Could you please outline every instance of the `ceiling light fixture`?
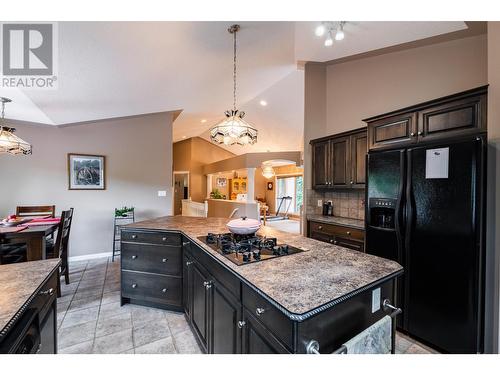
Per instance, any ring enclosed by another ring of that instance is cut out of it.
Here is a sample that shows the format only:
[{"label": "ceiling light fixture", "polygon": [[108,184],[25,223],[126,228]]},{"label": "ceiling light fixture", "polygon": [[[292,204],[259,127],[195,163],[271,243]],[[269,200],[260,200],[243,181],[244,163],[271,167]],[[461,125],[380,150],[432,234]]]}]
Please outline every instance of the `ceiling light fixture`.
[{"label": "ceiling light fixture", "polygon": [[260,100],[260,105],[263,106],[267,106],[267,101],[263,100]]},{"label": "ceiling light fixture", "polygon": [[323,22],[316,28],[315,32],[316,36],[320,37],[326,34],[326,38],[324,41],[324,46],[329,47],[333,45],[334,39],[339,42],[345,38],[344,27],[347,21],[328,22]]},{"label": "ceiling light fixture", "polygon": [[245,121],[243,119],[245,112],[236,109],[236,91],[237,87],[236,82],[237,64],[236,66],[237,46],[237,42],[236,33],[240,30],[240,26],[236,24],[228,28],[228,32],[233,35],[233,109],[225,111],[224,113],[226,117],[213,126],[210,132],[210,137],[213,142],[218,144],[231,145],[237,144],[242,145],[251,145],[257,143],[257,130]]},{"label": "ceiling light fixture", "polygon": [[264,162],[261,167],[262,169],[262,174],[265,178],[269,179],[275,176],[275,172],[273,166],[272,168],[272,164]]},{"label": "ceiling light fixture", "polygon": [[204,123],[208,122],[207,121],[206,119],[203,119],[199,122]]},{"label": "ceiling light fixture", "polygon": [[24,154],[22,155],[32,154],[32,146],[20,138],[13,134],[15,132],[15,128],[5,126],[5,104],[11,102],[12,100],[4,97],[0,97],[1,106],[0,129],[0,153],[7,153],[15,155]]}]

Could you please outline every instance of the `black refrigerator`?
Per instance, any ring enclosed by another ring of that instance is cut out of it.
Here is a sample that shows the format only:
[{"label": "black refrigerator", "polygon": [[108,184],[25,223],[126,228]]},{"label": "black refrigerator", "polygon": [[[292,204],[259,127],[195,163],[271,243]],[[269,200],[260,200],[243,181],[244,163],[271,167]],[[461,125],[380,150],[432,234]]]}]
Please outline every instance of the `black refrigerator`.
[{"label": "black refrigerator", "polygon": [[397,282],[397,304],[404,310],[397,322],[398,328],[413,337],[443,352],[450,353],[483,353],[484,323],[484,289],[485,165],[486,141],[485,134],[427,145],[394,150],[369,152],[367,158],[366,221],[366,252],[397,261],[404,267],[405,273]]}]

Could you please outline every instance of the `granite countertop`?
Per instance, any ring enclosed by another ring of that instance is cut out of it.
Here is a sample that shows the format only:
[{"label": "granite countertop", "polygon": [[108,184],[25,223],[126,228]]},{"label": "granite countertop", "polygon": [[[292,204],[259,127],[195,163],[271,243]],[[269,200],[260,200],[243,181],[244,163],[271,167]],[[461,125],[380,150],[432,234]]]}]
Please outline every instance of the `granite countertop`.
[{"label": "granite countertop", "polygon": [[50,260],[31,261],[0,266],[0,337],[4,335],[7,327],[17,318],[17,313],[22,310],[25,305],[30,302],[32,297],[38,290],[50,275],[59,267],[60,259],[48,259]]},{"label": "granite countertop", "polygon": [[365,224],[363,220],[335,216],[313,215],[307,215],[307,219],[312,221],[324,223],[329,224],[339,225],[363,230],[365,229]]},{"label": "granite countertop", "polygon": [[215,258],[237,274],[256,289],[274,301],[291,315],[299,316],[318,308],[381,279],[402,273],[402,267],[396,262],[304,237],[298,234],[286,233],[264,226],[257,233],[270,237],[277,237],[279,241],[305,250],[304,252],[255,263],[238,266],[196,238],[205,235],[209,232],[218,233],[228,232],[225,224],[230,220],[226,218],[206,218],[173,216],[159,218],[126,225],[125,227],[158,230],[172,230],[181,232]]}]

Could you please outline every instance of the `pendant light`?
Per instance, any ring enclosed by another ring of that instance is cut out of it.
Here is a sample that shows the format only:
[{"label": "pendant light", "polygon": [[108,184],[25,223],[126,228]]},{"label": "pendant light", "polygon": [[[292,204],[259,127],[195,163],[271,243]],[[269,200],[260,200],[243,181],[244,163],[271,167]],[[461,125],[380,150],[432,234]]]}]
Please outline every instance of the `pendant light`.
[{"label": "pendant light", "polygon": [[218,144],[231,145],[237,144],[242,145],[251,145],[257,143],[257,130],[245,121],[243,119],[245,112],[239,111],[236,107],[236,75],[237,71],[236,67],[237,45],[236,33],[240,30],[240,26],[236,24],[228,28],[228,32],[233,35],[233,108],[224,112],[226,117],[213,126],[210,131],[210,137],[213,142]]},{"label": "pendant light", "polygon": [[22,155],[32,154],[32,146],[20,138],[13,134],[16,130],[14,128],[5,126],[5,104],[11,102],[11,99],[0,97],[1,107],[0,130],[0,153],[7,153],[15,155],[24,154]]},{"label": "pendant light", "polygon": [[273,167],[272,164],[264,162],[261,166],[262,170],[262,175],[267,179],[269,179],[275,176],[275,172]]}]

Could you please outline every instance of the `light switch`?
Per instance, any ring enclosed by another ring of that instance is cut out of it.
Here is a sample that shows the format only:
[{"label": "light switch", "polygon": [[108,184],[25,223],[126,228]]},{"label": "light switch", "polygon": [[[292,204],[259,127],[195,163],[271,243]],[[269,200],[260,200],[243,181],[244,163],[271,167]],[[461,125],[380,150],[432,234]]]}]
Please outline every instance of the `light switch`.
[{"label": "light switch", "polygon": [[322,207],[323,203],[323,201],[322,200],[318,200],[317,202],[317,206],[320,207]]},{"label": "light switch", "polygon": [[158,191],[158,197],[165,197],[167,195],[166,192],[167,191]]}]

